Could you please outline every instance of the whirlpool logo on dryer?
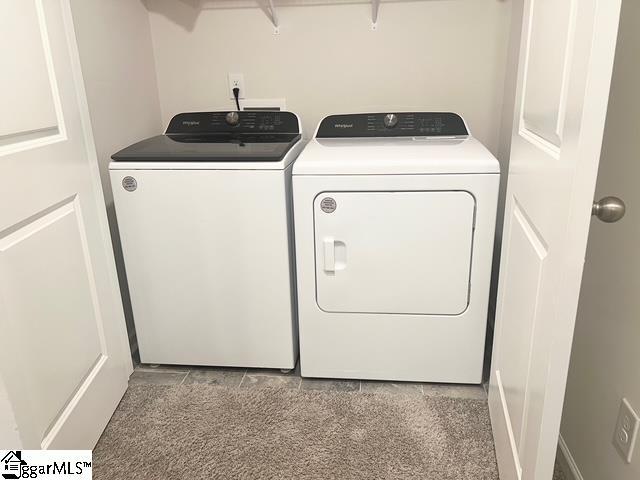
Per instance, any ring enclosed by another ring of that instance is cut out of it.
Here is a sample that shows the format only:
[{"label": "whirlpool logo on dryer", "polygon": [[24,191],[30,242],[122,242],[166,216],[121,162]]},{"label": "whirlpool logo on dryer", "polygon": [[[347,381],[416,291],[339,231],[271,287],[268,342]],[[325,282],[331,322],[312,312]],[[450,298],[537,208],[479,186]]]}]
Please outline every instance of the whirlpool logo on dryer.
[{"label": "whirlpool logo on dryer", "polygon": [[71,478],[80,480],[92,478],[92,452],[88,450],[6,450],[0,452],[0,471],[2,478],[7,480],[22,479],[66,479]]},{"label": "whirlpool logo on dryer", "polygon": [[345,123],[336,123],[335,125],[334,123],[334,128],[338,128],[345,129],[353,128],[354,124],[352,123],[349,124]]}]

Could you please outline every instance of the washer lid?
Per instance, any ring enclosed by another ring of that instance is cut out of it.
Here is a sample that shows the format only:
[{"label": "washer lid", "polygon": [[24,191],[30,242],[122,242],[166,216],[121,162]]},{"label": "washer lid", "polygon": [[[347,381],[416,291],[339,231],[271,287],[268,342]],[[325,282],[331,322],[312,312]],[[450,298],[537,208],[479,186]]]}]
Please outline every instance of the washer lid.
[{"label": "washer lid", "polygon": [[364,175],[387,174],[499,174],[499,164],[495,157],[475,138],[469,136],[460,138],[428,137],[356,138],[316,138],[309,142],[294,164],[293,175]]},{"label": "washer lid", "polygon": [[164,135],[158,135],[138,142],[116,153],[111,158],[117,162],[276,162],[283,159],[287,153],[301,138],[298,119],[294,113],[277,111],[261,112],[204,112],[182,113],[173,117]]},{"label": "washer lid", "polygon": [[173,134],[159,135],[136,143],[116,153],[111,158],[116,161],[139,162],[244,162],[276,162],[282,160],[291,147],[300,139],[300,135],[288,133],[280,134],[242,134],[224,133],[222,134]]}]

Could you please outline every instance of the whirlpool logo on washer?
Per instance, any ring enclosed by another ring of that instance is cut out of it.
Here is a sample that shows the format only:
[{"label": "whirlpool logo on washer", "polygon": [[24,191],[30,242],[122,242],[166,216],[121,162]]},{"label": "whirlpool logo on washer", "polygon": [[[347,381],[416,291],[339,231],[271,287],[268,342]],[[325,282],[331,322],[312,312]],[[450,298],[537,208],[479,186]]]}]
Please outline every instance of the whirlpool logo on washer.
[{"label": "whirlpool logo on washer", "polygon": [[352,123],[349,124],[345,123],[336,123],[335,125],[334,123],[334,128],[345,129],[349,129],[354,127],[354,124]]},{"label": "whirlpool logo on washer", "polygon": [[136,190],[137,188],[137,180],[133,177],[131,176],[127,176],[123,178],[122,183],[123,188],[127,191],[132,192]]}]

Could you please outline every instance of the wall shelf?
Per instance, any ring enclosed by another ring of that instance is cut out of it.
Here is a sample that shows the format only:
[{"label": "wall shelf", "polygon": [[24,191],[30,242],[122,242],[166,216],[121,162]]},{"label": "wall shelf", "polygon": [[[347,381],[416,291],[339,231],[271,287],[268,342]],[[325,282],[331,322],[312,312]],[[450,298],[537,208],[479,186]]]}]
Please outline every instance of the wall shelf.
[{"label": "wall shelf", "polygon": [[267,14],[270,18],[271,21],[274,26],[274,33],[279,33],[279,28],[277,12],[274,4],[274,0],[268,0],[268,3]]},{"label": "wall shelf", "polygon": [[377,27],[380,0],[371,0],[372,12],[371,11],[372,21],[372,28],[374,31]]},{"label": "wall shelf", "polygon": [[410,0],[188,0],[192,3],[199,3],[201,8],[206,9],[234,9],[258,7],[264,12],[274,27],[274,33],[279,33],[279,25],[278,8],[282,7],[303,6],[335,5],[346,4],[371,4],[371,29],[376,31],[378,23],[380,3],[394,3],[412,1]]}]

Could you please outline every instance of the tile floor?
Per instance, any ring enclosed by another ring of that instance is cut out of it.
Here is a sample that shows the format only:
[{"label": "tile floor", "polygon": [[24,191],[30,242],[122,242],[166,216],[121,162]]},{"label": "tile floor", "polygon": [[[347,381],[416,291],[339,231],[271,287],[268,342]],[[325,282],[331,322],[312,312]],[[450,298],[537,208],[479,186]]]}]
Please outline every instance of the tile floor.
[{"label": "tile floor", "polygon": [[458,385],[423,383],[369,381],[301,378],[298,367],[289,373],[283,373],[278,370],[233,368],[152,365],[142,364],[137,366],[130,379],[130,384],[152,384],[175,385],[200,383],[242,388],[276,387],[292,389],[355,392],[397,393],[432,396],[444,396],[457,398],[486,399],[486,393],[482,385]]}]

